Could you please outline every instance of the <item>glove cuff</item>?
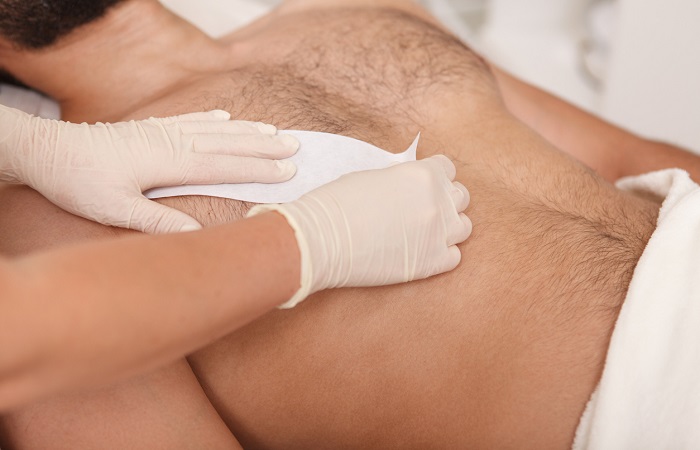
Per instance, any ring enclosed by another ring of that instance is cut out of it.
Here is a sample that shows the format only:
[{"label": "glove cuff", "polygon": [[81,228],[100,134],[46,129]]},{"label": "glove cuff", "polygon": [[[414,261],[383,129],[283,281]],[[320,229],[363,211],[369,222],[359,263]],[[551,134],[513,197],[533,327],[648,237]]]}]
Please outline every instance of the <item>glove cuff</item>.
[{"label": "glove cuff", "polygon": [[311,252],[309,244],[300,224],[298,223],[293,214],[288,211],[289,205],[271,205],[258,205],[252,208],[246,216],[247,218],[267,212],[277,212],[285,218],[294,231],[301,258],[301,271],[300,288],[291,299],[277,307],[280,309],[292,309],[312,294],[313,274],[313,269],[311,261]]}]

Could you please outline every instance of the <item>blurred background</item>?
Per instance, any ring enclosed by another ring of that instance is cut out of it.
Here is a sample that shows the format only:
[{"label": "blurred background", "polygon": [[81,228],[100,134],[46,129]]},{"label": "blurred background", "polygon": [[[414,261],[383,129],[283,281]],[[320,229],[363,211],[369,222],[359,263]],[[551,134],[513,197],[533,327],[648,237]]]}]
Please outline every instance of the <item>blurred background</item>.
[{"label": "blurred background", "polygon": [[[639,135],[676,144],[700,153],[700,28],[700,0],[418,0],[464,41],[509,72]],[[213,36],[220,36],[256,19],[278,4],[280,0],[160,0],[167,6]],[[0,102],[48,117],[59,115],[57,107],[36,94],[29,94],[7,86],[0,88]]]},{"label": "blurred background", "polygon": [[462,37],[500,66],[522,78],[610,121],[643,136],[670,142],[700,153],[700,29],[700,0],[424,0],[446,24],[456,13],[466,25]]}]

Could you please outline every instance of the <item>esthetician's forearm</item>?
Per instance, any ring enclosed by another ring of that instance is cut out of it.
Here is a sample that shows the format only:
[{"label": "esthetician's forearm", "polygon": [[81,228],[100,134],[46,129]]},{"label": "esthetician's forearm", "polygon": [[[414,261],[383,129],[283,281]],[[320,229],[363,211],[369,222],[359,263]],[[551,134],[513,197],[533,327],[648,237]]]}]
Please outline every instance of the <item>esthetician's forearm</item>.
[{"label": "esthetician's forearm", "polygon": [[0,313],[0,411],[60,389],[82,388],[117,380],[162,365],[216,340],[288,300],[300,286],[300,257],[294,232],[283,217],[274,212],[196,233],[151,237],[135,237],[97,244],[90,244],[0,264],[0,280],[4,291]]},{"label": "esthetician's forearm", "polygon": [[688,171],[695,180],[700,180],[700,158],[689,152],[674,146],[644,139],[615,126],[544,91],[519,80],[496,67],[492,67],[508,109],[517,117],[560,149],[570,154],[596,171],[609,181],[613,182],[624,176],[631,176],[668,168],[681,168]]}]

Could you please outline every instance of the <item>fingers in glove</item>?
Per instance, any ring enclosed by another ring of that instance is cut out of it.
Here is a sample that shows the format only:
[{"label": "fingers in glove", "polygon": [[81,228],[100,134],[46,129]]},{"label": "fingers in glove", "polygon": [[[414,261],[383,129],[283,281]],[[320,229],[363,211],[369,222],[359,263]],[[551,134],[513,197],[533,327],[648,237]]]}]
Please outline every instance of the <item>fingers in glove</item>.
[{"label": "fingers in glove", "polygon": [[299,143],[297,139],[289,135],[264,135],[260,134],[236,135],[229,136],[221,134],[196,134],[193,139],[195,152],[202,153],[211,153],[228,155],[256,157],[274,159],[285,159],[294,155],[298,151]]},{"label": "fingers in glove", "polygon": [[438,268],[438,273],[443,273],[451,271],[455,269],[460,263],[462,258],[462,254],[460,250],[457,246],[451,246],[447,249],[446,253],[441,262],[442,263]]},{"label": "fingers in glove", "polygon": [[248,183],[252,182],[265,183],[277,183],[289,180],[296,174],[296,166],[291,161],[280,161],[268,159],[241,157],[218,155],[199,154],[193,156],[186,176],[182,183],[189,184]]},{"label": "fingers in glove", "polygon": [[198,230],[202,228],[200,224],[193,218],[182,212],[151,201],[145,198],[139,198],[134,203],[132,209],[132,216],[127,228],[151,234],[172,233],[192,231]]},{"label": "fingers in glove", "polygon": [[470,201],[470,195],[466,187],[462,184],[458,182],[453,182],[453,188],[451,191],[453,202],[457,211],[462,212],[466,210],[469,205]]},{"label": "fingers in glove", "polygon": [[257,122],[237,121],[228,121],[211,121],[179,122],[180,130],[185,134],[221,134],[246,135],[250,134],[255,135],[275,135],[278,129],[272,125]]},{"label": "fingers in glove", "polygon": [[451,222],[448,226],[447,240],[446,244],[449,246],[457,245],[467,240],[471,235],[473,228],[472,222],[465,214],[461,213],[455,218]]},{"label": "fingers in glove", "polygon": [[221,110],[213,110],[206,112],[197,112],[163,118],[155,118],[151,117],[151,119],[159,122],[165,125],[176,123],[199,122],[213,121],[216,122],[226,122],[230,121],[231,116],[228,112]]},{"label": "fingers in glove", "polygon": [[427,159],[433,164],[434,164],[442,169],[451,182],[456,178],[456,168],[453,162],[447,157],[443,155],[435,155]]}]

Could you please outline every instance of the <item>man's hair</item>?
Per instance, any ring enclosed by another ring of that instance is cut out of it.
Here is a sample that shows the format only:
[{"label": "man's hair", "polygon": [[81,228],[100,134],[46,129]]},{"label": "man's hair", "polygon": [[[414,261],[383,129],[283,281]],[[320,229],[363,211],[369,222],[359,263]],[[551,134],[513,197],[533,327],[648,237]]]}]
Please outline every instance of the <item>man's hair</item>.
[{"label": "man's hair", "polygon": [[0,0],[0,35],[7,39],[20,48],[39,49],[52,45],[59,39],[79,27],[103,16],[108,9],[125,0]]}]

